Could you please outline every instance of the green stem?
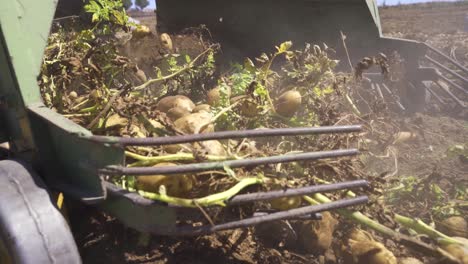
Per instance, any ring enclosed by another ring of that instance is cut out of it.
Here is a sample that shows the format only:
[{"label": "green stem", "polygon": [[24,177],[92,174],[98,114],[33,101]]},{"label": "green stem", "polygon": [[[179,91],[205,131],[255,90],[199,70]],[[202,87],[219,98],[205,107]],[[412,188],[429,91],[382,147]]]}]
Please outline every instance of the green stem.
[{"label": "green stem", "polygon": [[[440,244],[444,245],[453,244],[459,244],[464,245],[464,243],[458,240],[448,236],[433,228],[428,225],[419,219],[412,219],[395,213],[395,221],[404,226],[415,231],[420,234],[426,234],[431,238],[435,240]],[[468,245],[464,246],[468,247]]]},{"label": "green stem", "polygon": [[242,190],[248,186],[256,184],[261,184],[265,181],[262,178],[256,177],[254,178],[246,178],[242,179],[235,185],[226,191],[200,198],[190,199],[174,197],[169,196],[163,193],[161,194],[154,193],[142,191],[138,191],[139,194],[144,197],[149,199],[156,200],[176,205],[187,207],[197,208],[199,206],[205,207],[214,205],[225,206],[224,202],[237,194]]},{"label": "green stem", "polygon": [[346,93],[345,96],[347,100],[352,107],[353,111],[356,115],[361,116],[361,112],[359,111],[357,107],[352,100],[348,93]]},{"label": "green stem", "polygon": [[79,113],[91,113],[97,111],[99,106],[97,103],[96,105],[86,108],[84,108],[80,110],[79,109]]},{"label": "green stem", "polygon": [[180,74],[194,67],[196,61],[197,61],[204,55],[209,52],[213,50],[213,47],[210,47],[204,51],[200,54],[185,67],[173,73],[163,77],[155,79],[151,79],[144,83],[140,85],[133,88],[134,91],[139,91],[144,89],[148,86],[154,83],[171,79]]},{"label": "green stem", "polygon": [[[190,153],[180,153],[161,156],[148,157],[134,153],[129,151],[125,151],[126,157],[132,158],[138,161],[129,165],[129,167],[144,166],[150,166],[159,163],[163,162],[180,161],[191,161],[195,160],[195,156]],[[205,158],[209,161],[222,161],[234,158],[235,159],[239,159],[236,157],[222,156],[210,155],[206,155]]]},{"label": "green stem", "polygon": [[[387,235],[393,237],[398,237],[399,233],[389,228],[366,216],[358,211],[353,211],[346,209],[338,209],[337,212],[341,215],[347,218],[355,221],[363,225],[376,231]],[[332,202],[329,198],[319,193],[312,195],[312,197],[306,196],[302,197],[309,203],[314,205]]]}]

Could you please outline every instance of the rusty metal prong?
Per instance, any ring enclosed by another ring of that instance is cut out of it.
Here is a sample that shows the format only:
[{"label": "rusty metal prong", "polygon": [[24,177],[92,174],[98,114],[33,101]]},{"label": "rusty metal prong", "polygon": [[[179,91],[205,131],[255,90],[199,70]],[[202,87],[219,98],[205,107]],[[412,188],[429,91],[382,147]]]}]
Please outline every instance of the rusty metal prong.
[{"label": "rusty metal prong", "polygon": [[212,226],[208,225],[198,227],[190,226],[182,226],[171,232],[172,235],[197,235],[208,234],[225,230],[240,228],[245,228],[267,222],[292,219],[302,216],[307,215],[353,206],[364,204],[368,202],[368,196],[359,196],[359,197],[340,200],[322,204],[308,206],[292,209],[285,211],[281,211],[269,214],[252,217],[244,219]]},{"label": "rusty metal prong", "polygon": [[[323,216],[322,215],[321,213],[317,213],[313,214],[308,214],[300,216],[293,218],[287,219],[290,220],[321,220]],[[253,214],[253,217],[265,216],[272,213],[276,212],[278,211],[267,211],[269,212],[263,211],[258,211]]]},{"label": "rusty metal prong", "polygon": [[438,88],[439,87],[447,94],[459,105],[464,108],[465,107],[466,107],[464,103],[453,94],[449,89],[448,85],[443,82],[439,80],[434,82],[437,84]]},{"label": "rusty metal prong", "polygon": [[301,153],[249,159],[230,160],[215,162],[210,162],[187,164],[172,166],[148,167],[126,167],[119,165],[108,166],[99,170],[99,174],[112,176],[117,175],[132,175],[136,176],[143,175],[163,175],[187,173],[193,173],[211,170],[223,169],[226,167],[232,168],[249,167],[270,164],[281,163],[285,163],[297,161],[309,161],[321,159],[342,157],[356,155],[360,152],[356,149],[341,149],[337,150]]},{"label": "rusty metal prong", "polygon": [[375,83],[375,87],[379,95],[384,102],[385,102],[385,100],[381,89],[379,84],[377,83]]},{"label": "rusty metal prong", "polygon": [[307,195],[315,193],[321,193],[334,191],[346,189],[350,189],[364,187],[368,187],[369,185],[367,181],[363,180],[354,180],[356,181],[351,181],[329,184],[310,186],[293,189],[276,190],[267,192],[261,192],[245,194],[237,195],[226,201],[226,205],[235,205],[252,202],[268,200],[285,197],[298,196]]},{"label": "rusty metal prong", "polygon": [[467,74],[468,74],[468,69],[466,68],[462,65],[456,61],[445,54],[439,50],[433,47],[426,43],[424,44],[432,51],[436,53],[452,63],[456,66],[461,70]]},{"label": "rusty metal prong", "polygon": [[459,74],[453,70],[444,65],[432,58],[427,55],[424,57],[432,63],[449,73],[451,75],[458,78],[467,84],[468,84],[468,79]]},{"label": "rusty metal prong", "polygon": [[385,83],[382,83],[382,86],[387,93],[393,96],[393,93]]},{"label": "rusty metal prong", "polygon": [[428,84],[424,82],[423,83],[428,91],[429,91],[430,94],[436,98],[439,103],[444,104],[445,104],[445,103],[442,98],[433,91],[429,84]]},{"label": "rusty metal prong", "polygon": [[402,105],[402,104],[400,100],[399,96],[395,95],[385,83],[382,83],[382,85],[387,92],[395,98],[395,102],[400,109],[404,111],[407,109]]},{"label": "rusty metal prong", "polygon": [[443,80],[448,83],[453,87],[466,94],[468,94],[468,90],[467,90],[459,85],[457,84],[453,81],[441,74],[442,73],[437,72],[437,77]]},{"label": "rusty metal prong", "polygon": [[234,139],[245,138],[277,136],[290,136],[311,135],[333,133],[348,133],[361,131],[362,127],[361,125],[348,125],[344,126],[334,126],[312,127],[284,128],[247,130],[226,131],[176,136],[145,138],[129,138],[119,137],[97,136],[92,136],[87,139],[92,141],[109,144],[114,144],[124,146],[144,146],[176,144],[196,142],[210,140]]}]

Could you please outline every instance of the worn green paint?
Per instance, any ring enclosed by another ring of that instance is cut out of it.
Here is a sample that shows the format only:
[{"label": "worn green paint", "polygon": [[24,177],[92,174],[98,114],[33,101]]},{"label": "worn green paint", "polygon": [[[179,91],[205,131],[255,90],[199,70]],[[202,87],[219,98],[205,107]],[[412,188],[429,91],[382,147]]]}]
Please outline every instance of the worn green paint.
[{"label": "worn green paint", "polygon": [[379,33],[379,35],[382,35],[382,30],[380,18],[378,8],[377,1],[375,0],[366,0],[367,5],[369,9],[369,11],[373,18],[375,24],[378,29]]},{"label": "worn green paint", "polygon": [[40,68],[56,5],[56,0],[3,0],[0,6],[0,98],[4,98],[0,112],[3,125],[0,134],[11,142],[17,157],[29,160],[45,179],[50,186],[73,186],[77,191],[70,194],[82,199],[104,196],[98,173],[98,169],[111,164],[123,164],[124,154],[122,149],[91,142],[86,139],[93,134],[89,131],[47,108],[42,102],[36,80],[40,72]]}]

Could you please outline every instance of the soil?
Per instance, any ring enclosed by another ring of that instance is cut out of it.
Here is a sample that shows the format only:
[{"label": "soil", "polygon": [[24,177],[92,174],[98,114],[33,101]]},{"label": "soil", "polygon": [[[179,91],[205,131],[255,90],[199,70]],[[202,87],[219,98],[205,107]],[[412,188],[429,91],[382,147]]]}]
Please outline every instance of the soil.
[{"label": "soil", "polygon": [[[213,235],[190,238],[180,238],[153,236],[145,243],[143,237],[135,231],[125,227],[115,219],[95,209],[72,205],[69,217],[72,229],[79,247],[84,263],[337,263],[333,253],[328,252],[315,256],[306,253],[293,242],[266,243],[261,239],[262,235],[254,235],[254,229],[236,230]],[[379,120],[365,120],[373,130],[370,136],[377,143],[369,147],[369,151],[364,153],[363,161],[367,164],[370,176],[390,184],[394,183],[407,176],[428,179],[437,184],[446,191],[459,187],[468,186],[468,166],[466,160],[447,156],[447,150],[451,145],[468,143],[468,121],[460,119],[452,118],[443,114],[426,112],[410,116],[388,115]],[[463,30],[464,15],[468,10],[468,5],[450,4],[416,5],[404,7],[388,7],[380,10],[384,34],[427,41],[433,45],[449,53],[453,51],[454,56],[468,66],[468,46],[465,42],[468,36]],[[142,60],[138,63],[144,67],[149,67],[164,55],[156,37],[143,39],[139,49],[129,49],[129,56]],[[395,206],[395,211],[426,219],[430,217],[431,204],[426,204],[425,208],[417,208],[419,203],[414,203],[407,207]],[[176,47],[196,54],[203,47],[195,47],[193,43],[200,43],[187,37],[175,36],[174,41]],[[382,240],[398,256],[411,256],[422,257],[416,252],[402,248],[391,241]],[[399,144],[391,144],[392,137],[399,131],[410,131],[416,135],[415,139]],[[156,21],[149,17],[145,17],[140,20],[154,30]],[[345,223],[338,228],[336,237],[340,237],[349,226]],[[263,228],[267,233],[278,226]],[[339,241],[335,241],[334,247],[339,246]],[[280,229],[286,233],[291,231]]]}]

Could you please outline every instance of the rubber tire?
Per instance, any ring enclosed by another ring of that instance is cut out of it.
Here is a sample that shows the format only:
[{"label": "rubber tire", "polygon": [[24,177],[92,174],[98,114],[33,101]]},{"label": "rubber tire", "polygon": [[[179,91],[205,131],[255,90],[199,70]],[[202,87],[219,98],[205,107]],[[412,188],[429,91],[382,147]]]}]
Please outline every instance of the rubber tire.
[{"label": "rubber tire", "polygon": [[0,164],[0,238],[3,242],[13,263],[18,264],[59,264],[63,263],[72,264],[82,263],[76,244],[66,221],[52,202],[44,184],[41,180],[28,166],[21,162],[10,160],[2,160]]}]

